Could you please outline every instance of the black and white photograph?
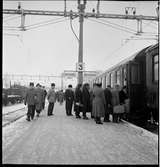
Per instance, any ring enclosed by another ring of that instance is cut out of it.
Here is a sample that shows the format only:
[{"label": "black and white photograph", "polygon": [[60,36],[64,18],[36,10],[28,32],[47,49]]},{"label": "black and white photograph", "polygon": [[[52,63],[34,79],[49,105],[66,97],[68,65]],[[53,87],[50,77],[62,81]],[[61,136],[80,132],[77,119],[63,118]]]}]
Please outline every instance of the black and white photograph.
[{"label": "black and white photograph", "polygon": [[147,165],[160,166],[159,152],[159,119],[160,116],[159,111],[159,79],[160,74],[159,69],[160,25],[160,1],[98,0],[3,0],[2,3],[2,165],[9,165],[120,165]]}]

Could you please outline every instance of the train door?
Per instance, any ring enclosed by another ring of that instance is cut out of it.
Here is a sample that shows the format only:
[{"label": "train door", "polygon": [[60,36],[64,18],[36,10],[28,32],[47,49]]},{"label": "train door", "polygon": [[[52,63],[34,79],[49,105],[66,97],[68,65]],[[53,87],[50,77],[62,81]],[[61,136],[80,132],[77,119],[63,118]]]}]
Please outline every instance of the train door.
[{"label": "train door", "polygon": [[134,113],[133,117],[134,119],[134,115],[137,116],[137,114],[140,118],[141,116],[141,110],[142,112],[144,108],[143,104],[145,103],[143,103],[144,99],[144,93],[143,84],[141,83],[141,79],[140,77],[142,76],[140,68],[141,63],[137,62],[130,61],[129,64],[128,69],[129,67],[128,78],[128,87],[129,91],[130,105],[130,111],[133,115]]}]

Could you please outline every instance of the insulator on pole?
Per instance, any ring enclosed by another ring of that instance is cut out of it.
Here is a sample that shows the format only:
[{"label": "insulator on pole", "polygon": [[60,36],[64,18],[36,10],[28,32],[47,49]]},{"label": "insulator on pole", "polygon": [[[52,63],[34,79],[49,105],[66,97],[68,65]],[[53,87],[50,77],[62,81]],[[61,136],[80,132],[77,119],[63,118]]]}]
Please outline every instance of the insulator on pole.
[{"label": "insulator on pole", "polygon": [[64,0],[64,16],[66,16],[66,0]]},{"label": "insulator on pole", "polygon": [[137,33],[142,33],[142,20],[138,19],[140,20],[137,20]]},{"label": "insulator on pole", "polygon": [[18,2],[18,10],[21,10],[21,4],[22,3]]}]

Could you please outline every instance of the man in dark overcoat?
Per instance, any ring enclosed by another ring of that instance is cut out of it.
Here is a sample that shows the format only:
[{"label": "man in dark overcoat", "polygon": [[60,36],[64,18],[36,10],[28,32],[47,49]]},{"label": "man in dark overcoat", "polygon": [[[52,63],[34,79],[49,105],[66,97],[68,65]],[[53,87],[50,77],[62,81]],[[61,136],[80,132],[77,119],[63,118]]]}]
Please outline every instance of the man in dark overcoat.
[{"label": "man in dark overcoat", "polygon": [[32,81],[29,85],[29,89],[27,90],[24,101],[25,106],[27,103],[28,107],[27,116],[26,120],[30,121],[30,118],[33,120],[35,112],[35,106],[36,94],[34,86],[34,84]]},{"label": "man in dark overcoat", "polygon": [[110,122],[109,117],[109,115],[112,111],[112,98],[111,87],[109,84],[106,89],[105,87],[104,93],[106,102],[105,114],[104,121],[105,122]]},{"label": "man in dark overcoat", "polygon": [[80,112],[82,112],[83,105],[82,102],[82,89],[81,91],[82,84],[78,84],[75,90],[74,95],[74,109],[76,117],[77,118],[81,118],[80,114],[79,116]]},{"label": "man in dark overcoat", "polygon": [[43,108],[44,94],[44,90],[41,89],[41,85],[38,83],[36,86],[36,91],[35,89],[36,93],[36,104],[35,102],[36,107],[35,105],[36,109],[37,117],[39,117],[40,113],[41,112]]},{"label": "man in dark overcoat", "polygon": [[74,93],[72,89],[72,85],[68,85],[68,89],[66,89],[65,94],[65,98],[66,104],[65,102],[66,115],[68,116],[72,115],[72,108],[74,100]]},{"label": "man in dark overcoat", "polygon": [[88,83],[85,83],[83,86],[82,92],[82,96],[83,108],[83,119],[88,119],[88,116],[87,118],[86,113],[89,113],[90,111],[90,97],[89,88],[90,88]]}]

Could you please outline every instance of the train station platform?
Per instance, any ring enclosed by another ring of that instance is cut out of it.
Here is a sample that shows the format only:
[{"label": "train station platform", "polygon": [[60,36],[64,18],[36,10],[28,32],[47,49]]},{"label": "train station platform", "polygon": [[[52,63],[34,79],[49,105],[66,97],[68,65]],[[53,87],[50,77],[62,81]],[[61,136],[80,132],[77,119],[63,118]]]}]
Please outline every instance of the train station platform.
[{"label": "train station platform", "polygon": [[81,119],[76,119],[75,116],[66,116],[64,104],[60,105],[56,102],[53,116],[47,116],[47,109],[44,110],[39,117],[30,122],[26,121],[26,116],[13,123],[3,128],[2,136],[3,138],[2,163],[5,164],[108,164],[106,165],[123,164],[133,165],[140,164],[147,164],[158,165],[159,156],[158,155],[159,148],[158,143],[158,135],[152,133],[130,124],[126,122],[120,123],[107,122],[102,125],[95,123],[93,119],[92,120],[88,114],[86,115],[91,119],[87,120]]}]

